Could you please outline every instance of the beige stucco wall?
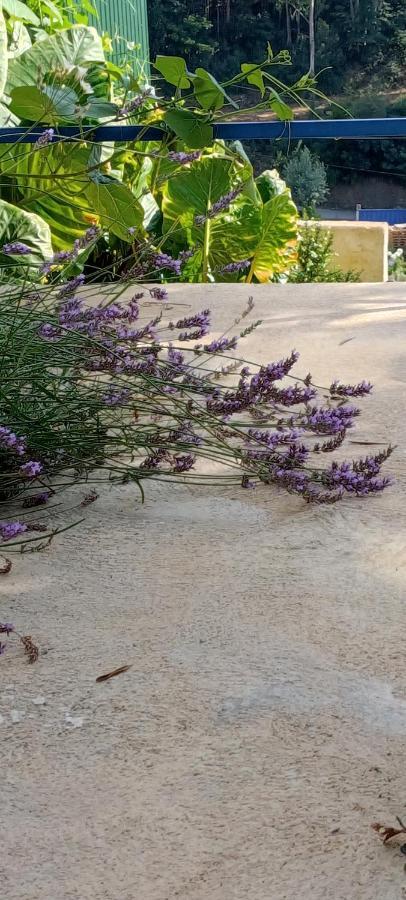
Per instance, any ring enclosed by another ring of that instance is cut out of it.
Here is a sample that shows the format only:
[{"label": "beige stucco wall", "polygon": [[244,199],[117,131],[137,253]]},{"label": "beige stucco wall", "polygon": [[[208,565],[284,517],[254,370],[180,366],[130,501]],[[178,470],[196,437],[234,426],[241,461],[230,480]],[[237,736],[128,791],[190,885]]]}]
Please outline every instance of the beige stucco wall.
[{"label": "beige stucco wall", "polygon": [[317,223],[323,228],[329,229],[333,236],[333,248],[336,255],[333,261],[333,265],[345,270],[354,270],[360,273],[360,281],[365,282],[384,282],[388,280],[388,223],[345,221],[330,220]]}]

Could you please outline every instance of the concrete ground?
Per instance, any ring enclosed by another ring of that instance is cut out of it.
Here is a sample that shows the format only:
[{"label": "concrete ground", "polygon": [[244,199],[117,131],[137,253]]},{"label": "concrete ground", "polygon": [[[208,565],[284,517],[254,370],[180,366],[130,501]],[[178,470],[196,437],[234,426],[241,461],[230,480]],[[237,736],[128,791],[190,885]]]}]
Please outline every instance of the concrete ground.
[{"label": "concrete ground", "polygon": [[[349,499],[335,507],[309,507],[269,486],[254,491],[148,484],[145,507],[130,488],[104,489],[99,501],[87,510],[86,524],[60,537],[46,553],[17,556],[11,574],[1,580],[0,620],[10,620],[39,641],[42,653],[36,666],[28,666],[17,646],[0,659],[1,767],[1,893],[4,900],[357,900],[398,900],[406,895],[406,876],[398,842],[384,847],[369,826],[375,819],[391,825],[406,812],[405,748],[406,735],[405,612],[406,295],[403,284],[279,286],[172,286],[170,302],[212,308],[217,334],[235,318],[251,292],[264,325],[245,340],[244,355],[265,362],[299,348],[298,375],[311,370],[316,381],[372,379],[377,386],[373,397],[363,401],[364,413],[347,446],[349,456],[374,451],[390,440],[399,446],[386,468],[398,481],[386,494],[364,501]],[[118,666],[132,663],[130,671],[100,685],[96,677]]]}]

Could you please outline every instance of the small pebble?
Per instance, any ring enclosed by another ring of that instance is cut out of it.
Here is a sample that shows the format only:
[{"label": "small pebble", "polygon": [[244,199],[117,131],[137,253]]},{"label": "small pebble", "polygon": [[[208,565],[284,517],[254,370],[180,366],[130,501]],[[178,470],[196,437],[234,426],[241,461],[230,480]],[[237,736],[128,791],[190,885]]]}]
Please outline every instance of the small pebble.
[{"label": "small pebble", "polygon": [[37,697],[32,699],[32,702],[36,705],[38,706],[46,704],[46,700],[43,696],[39,696]]},{"label": "small pebble", "polygon": [[83,717],[79,716],[75,717],[70,715],[66,713],[65,716],[65,720],[66,724],[71,725],[73,729],[74,728],[82,727],[83,723]]},{"label": "small pebble", "polygon": [[25,714],[24,712],[17,710],[11,710],[10,715],[12,723],[15,724],[19,723],[21,721]]}]

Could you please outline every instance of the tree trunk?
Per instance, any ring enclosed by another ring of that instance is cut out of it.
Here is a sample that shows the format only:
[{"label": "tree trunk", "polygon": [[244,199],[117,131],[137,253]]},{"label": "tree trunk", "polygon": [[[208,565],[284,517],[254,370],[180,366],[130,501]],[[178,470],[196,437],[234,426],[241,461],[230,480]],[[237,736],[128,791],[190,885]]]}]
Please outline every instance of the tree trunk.
[{"label": "tree trunk", "polygon": [[286,23],[286,41],[288,49],[292,46],[292,38],[291,23],[289,5],[289,0],[285,0]]},{"label": "tree trunk", "polygon": [[231,0],[226,0],[226,22],[229,23],[231,18]]},{"label": "tree trunk", "polygon": [[309,0],[309,73],[314,76],[315,72],[315,0]]}]

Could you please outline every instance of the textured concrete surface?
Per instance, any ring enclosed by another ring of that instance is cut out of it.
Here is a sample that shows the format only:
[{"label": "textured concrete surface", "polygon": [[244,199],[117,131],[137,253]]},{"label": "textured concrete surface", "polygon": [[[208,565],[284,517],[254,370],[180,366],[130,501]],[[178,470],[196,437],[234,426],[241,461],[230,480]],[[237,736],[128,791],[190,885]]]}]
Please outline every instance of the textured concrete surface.
[{"label": "textured concrete surface", "polygon": [[[341,900],[398,900],[406,895],[406,878],[398,844],[383,847],[369,825],[376,819],[392,824],[405,810],[406,686],[404,652],[405,620],[405,344],[406,298],[403,284],[343,286],[258,287],[251,290],[264,325],[245,341],[246,358],[268,361],[298,347],[302,352],[298,375],[311,370],[318,383],[367,377],[377,383],[351,440],[399,444],[387,468],[399,478],[388,494],[365,501],[348,500],[335,508],[310,508],[270,487],[251,492],[150,484],[144,508],[132,489],[103,490],[99,502],[88,509],[86,525],[67,533],[47,553],[21,556],[7,579],[1,580],[0,619],[10,620],[39,640],[43,653],[35,667],[27,666],[17,647],[0,659],[1,767],[1,893],[5,900]],[[245,305],[248,288],[231,286],[171,287],[171,302],[213,309],[217,334]],[[95,677],[125,663],[133,663],[129,672],[101,685]],[[371,447],[348,443],[348,454],[369,452]],[[12,723],[12,710],[18,710],[21,721]]]}]

